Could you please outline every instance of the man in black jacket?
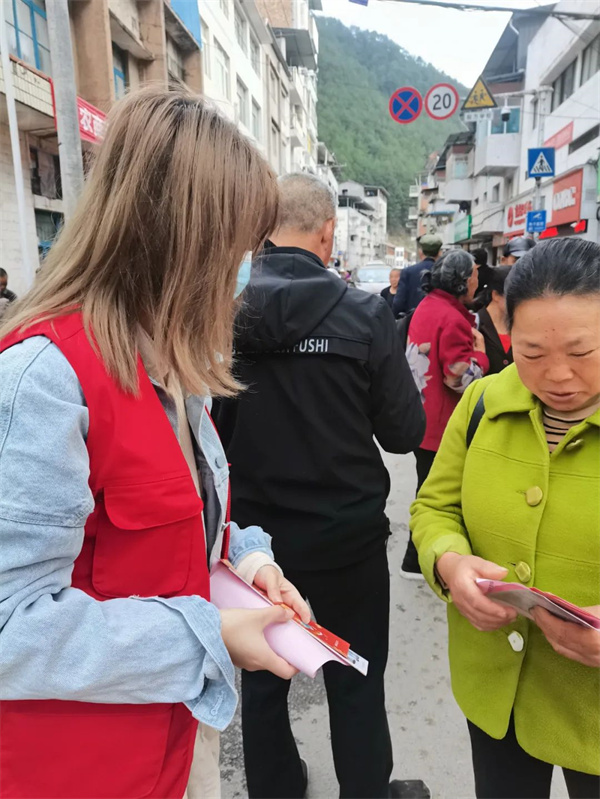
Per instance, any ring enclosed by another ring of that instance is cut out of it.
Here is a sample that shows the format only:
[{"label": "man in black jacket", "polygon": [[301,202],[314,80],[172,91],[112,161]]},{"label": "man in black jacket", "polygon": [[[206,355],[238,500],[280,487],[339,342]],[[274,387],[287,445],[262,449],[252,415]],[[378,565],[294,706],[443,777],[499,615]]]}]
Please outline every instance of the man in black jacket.
[{"label": "man in black jacket", "polygon": [[[342,797],[429,796],[420,781],[390,783],[392,750],[385,708],[384,679],[389,637],[389,579],[386,545],[390,527],[385,512],[390,480],[374,437],[387,452],[406,453],[417,448],[424,433],[424,415],[420,399],[398,339],[392,314],[384,299],[350,287],[326,270],[333,244],[336,202],[328,187],[318,179],[304,173],[281,179],[281,226],[261,256],[255,262],[237,326],[236,347],[239,380],[249,388],[237,399],[218,402],[214,414],[231,466],[232,506],[237,522],[262,525],[272,536],[277,561],[310,602],[318,622],[351,643],[351,647],[370,662],[368,677],[334,662],[324,665],[334,759]],[[242,716],[246,773],[250,799],[303,797],[306,789],[306,764],[300,759],[290,726],[287,703],[289,684],[267,672],[242,673]]]},{"label": "man in black jacket", "polygon": [[406,314],[415,309],[425,296],[421,286],[421,280],[423,272],[431,270],[435,261],[439,258],[442,246],[442,240],[437,234],[424,234],[419,241],[419,251],[423,257],[420,262],[404,268],[401,273],[400,280],[392,308],[395,318],[402,314]]}]

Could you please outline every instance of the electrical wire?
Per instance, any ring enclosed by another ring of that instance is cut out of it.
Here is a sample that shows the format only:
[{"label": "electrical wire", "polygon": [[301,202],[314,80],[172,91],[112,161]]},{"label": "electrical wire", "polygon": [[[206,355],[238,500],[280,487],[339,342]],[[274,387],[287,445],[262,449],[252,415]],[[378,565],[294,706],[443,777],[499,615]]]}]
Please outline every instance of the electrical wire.
[{"label": "electrical wire", "polygon": [[427,6],[432,6],[461,11],[471,11],[500,12],[514,14],[521,16],[540,17],[552,16],[558,19],[571,19],[600,21],[600,14],[590,14],[583,12],[576,12],[558,11],[554,8],[547,10],[543,8],[533,8],[518,10],[504,6],[493,6],[474,4],[469,4],[461,2],[450,2],[450,0],[379,0],[379,2],[395,2]]}]

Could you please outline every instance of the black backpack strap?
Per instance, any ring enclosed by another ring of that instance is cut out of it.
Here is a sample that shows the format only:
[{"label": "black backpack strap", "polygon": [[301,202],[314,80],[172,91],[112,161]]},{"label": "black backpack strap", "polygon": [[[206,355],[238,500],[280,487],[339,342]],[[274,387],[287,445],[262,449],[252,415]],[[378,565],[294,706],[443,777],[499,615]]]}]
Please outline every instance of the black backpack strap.
[{"label": "black backpack strap", "polygon": [[472,413],[467,430],[466,437],[466,447],[469,448],[483,416],[485,412],[484,395],[483,391]]}]

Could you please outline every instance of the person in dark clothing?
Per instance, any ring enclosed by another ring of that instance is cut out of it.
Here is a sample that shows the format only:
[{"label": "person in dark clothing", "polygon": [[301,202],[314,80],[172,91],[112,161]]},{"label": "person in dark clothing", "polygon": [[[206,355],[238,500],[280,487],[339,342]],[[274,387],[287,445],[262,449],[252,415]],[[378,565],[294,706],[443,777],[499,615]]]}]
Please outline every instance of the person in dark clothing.
[{"label": "person in dark clothing", "polygon": [[[334,662],[324,665],[334,763],[342,797],[430,796],[422,781],[391,781],[392,748],[385,707],[384,680],[389,638],[389,577],[386,548],[390,525],[384,511],[390,483],[376,440],[387,452],[406,453],[418,447],[424,432],[424,411],[396,332],[394,320],[384,298],[351,288],[326,271],[334,234],[336,202],[327,185],[307,173],[281,178],[281,222],[271,244],[255,262],[237,325],[236,348],[239,380],[249,388],[239,397],[216,402],[213,414],[232,466],[232,508],[240,525],[247,516],[270,532],[278,562],[289,576],[294,575],[320,623],[348,641],[370,663],[368,677]],[[260,672],[242,672],[242,720],[246,775],[250,799],[303,797],[306,790],[306,772],[291,731],[287,702],[290,683]]]},{"label": "person in dark clothing", "polygon": [[513,362],[513,358],[510,335],[507,324],[504,285],[512,267],[505,266],[490,269],[492,273],[488,281],[486,292],[488,301],[485,307],[481,308],[478,313],[479,323],[478,328],[484,337],[486,353],[490,364],[488,374],[496,374]]},{"label": "person in dark clothing", "polygon": [[478,285],[476,295],[474,300],[470,307],[471,310],[476,311],[484,307],[489,299],[489,293],[485,290],[491,278],[494,267],[488,265],[488,252],[483,248],[476,248],[471,253],[478,268]]},{"label": "person in dark clothing", "polygon": [[509,240],[503,249],[502,265],[509,266],[513,265],[525,254],[536,245],[536,241],[530,237],[521,236]]},{"label": "person in dark clothing", "polygon": [[8,309],[9,305],[17,299],[17,295],[7,288],[8,280],[8,275],[5,269],[0,268],[0,320],[2,318]]},{"label": "person in dark clothing", "polygon": [[10,302],[14,302],[17,298],[16,294],[7,288],[8,282],[8,274],[6,270],[0,267],[0,298],[6,299]]},{"label": "person in dark clothing", "polygon": [[442,239],[437,234],[424,234],[419,241],[420,252],[423,257],[421,261],[402,270],[397,292],[392,307],[395,318],[402,314],[406,314],[415,309],[425,296],[421,286],[421,278],[423,273],[432,269],[434,263],[439,257],[442,246]]},{"label": "person in dark clothing", "polygon": [[380,294],[386,301],[391,309],[393,308],[393,304],[397,291],[400,278],[401,270],[397,268],[393,268],[390,272],[389,279],[390,285],[382,290]]},{"label": "person in dark clothing", "polygon": [[[478,283],[477,267],[471,254],[463,250],[451,250],[436,262],[431,272],[425,274],[423,282],[427,297],[418,307],[410,321],[406,352],[414,379],[422,394],[427,420],[426,433],[420,446],[415,452],[417,472],[417,495],[428,476],[449,420],[467,386],[487,373],[489,366],[482,334],[475,327],[475,316],[468,310],[473,300]],[[400,572],[405,579],[423,579],[416,549],[410,536]]]}]

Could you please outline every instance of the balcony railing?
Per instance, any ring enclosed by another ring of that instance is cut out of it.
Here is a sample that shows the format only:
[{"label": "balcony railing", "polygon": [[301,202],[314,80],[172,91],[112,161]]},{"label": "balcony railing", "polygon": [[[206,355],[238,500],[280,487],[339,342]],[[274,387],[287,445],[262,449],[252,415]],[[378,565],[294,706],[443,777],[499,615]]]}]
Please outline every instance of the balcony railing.
[{"label": "balcony railing", "polygon": [[462,179],[451,179],[446,182],[444,189],[444,198],[447,203],[458,203],[468,201],[472,201],[473,197],[473,180],[470,178],[466,178]]},{"label": "balcony railing", "polygon": [[474,172],[475,176],[484,175],[495,176],[502,176],[518,168],[520,164],[520,133],[507,133],[490,135],[476,146]]}]

